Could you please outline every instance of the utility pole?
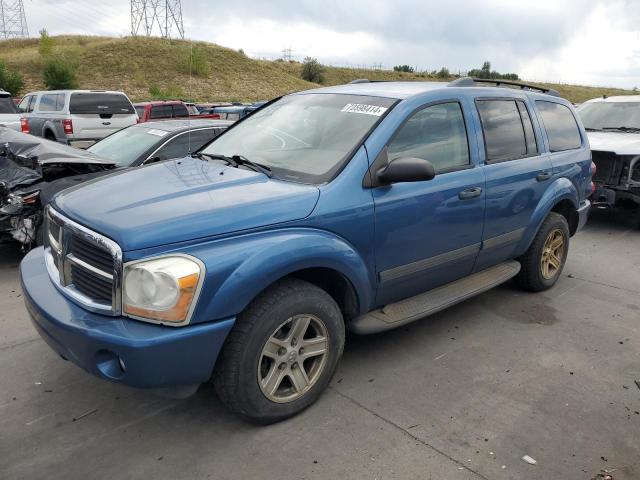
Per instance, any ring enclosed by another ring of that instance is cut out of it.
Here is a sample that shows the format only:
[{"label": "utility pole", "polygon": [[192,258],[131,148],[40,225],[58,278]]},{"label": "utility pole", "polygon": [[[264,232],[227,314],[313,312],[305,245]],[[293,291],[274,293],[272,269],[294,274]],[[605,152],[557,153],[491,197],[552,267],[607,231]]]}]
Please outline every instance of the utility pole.
[{"label": "utility pole", "polygon": [[0,39],[19,38],[26,38],[29,36],[25,13],[24,9],[23,0],[0,0]]},{"label": "utility pole", "polygon": [[150,36],[157,32],[163,38],[172,38],[174,29],[176,30],[179,38],[184,39],[184,29],[181,4],[181,0],[130,0],[131,12],[131,32],[132,36],[136,36],[140,33]]}]

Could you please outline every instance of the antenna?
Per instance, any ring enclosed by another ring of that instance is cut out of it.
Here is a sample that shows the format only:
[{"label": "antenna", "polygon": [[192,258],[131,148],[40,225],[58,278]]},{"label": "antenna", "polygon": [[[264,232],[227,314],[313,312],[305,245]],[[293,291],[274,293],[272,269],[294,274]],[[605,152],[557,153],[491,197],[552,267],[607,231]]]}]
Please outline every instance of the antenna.
[{"label": "antenna", "polygon": [[0,38],[4,39],[15,38],[26,38],[29,36],[24,7],[23,0],[0,0]]},{"label": "antenna", "polygon": [[181,1],[179,0],[130,0],[131,12],[131,35],[136,37],[141,30],[141,28],[146,36],[152,36],[154,32],[159,32],[160,37],[165,38],[172,38],[173,31],[176,29],[178,38],[184,39],[184,27],[183,23]]}]

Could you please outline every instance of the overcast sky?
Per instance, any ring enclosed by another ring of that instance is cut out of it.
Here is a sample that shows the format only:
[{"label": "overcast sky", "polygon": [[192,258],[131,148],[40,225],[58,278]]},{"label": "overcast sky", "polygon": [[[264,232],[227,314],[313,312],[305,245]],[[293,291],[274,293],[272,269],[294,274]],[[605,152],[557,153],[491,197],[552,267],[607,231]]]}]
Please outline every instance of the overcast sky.
[{"label": "overcast sky", "polygon": [[[408,64],[431,70],[445,66],[454,71],[479,67],[485,59],[491,61],[494,68],[502,72],[515,72],[525,79],[607,86],[640,87],[640,0],[338,0],[236,0],[230,1],[202,0],[182,0],[182,6],[186,37],[213,42],[236,49],[242,48],[250,56],[277,58],[285,47],[291,47],[293,58],[317,57],[321,62],[338,65],[362,65],[381,64],[388,68],[398,64]],[[33,37],[43,27],[53,34],[128,35],[131,29],[129,0],[24,0],[29,30]]]}]

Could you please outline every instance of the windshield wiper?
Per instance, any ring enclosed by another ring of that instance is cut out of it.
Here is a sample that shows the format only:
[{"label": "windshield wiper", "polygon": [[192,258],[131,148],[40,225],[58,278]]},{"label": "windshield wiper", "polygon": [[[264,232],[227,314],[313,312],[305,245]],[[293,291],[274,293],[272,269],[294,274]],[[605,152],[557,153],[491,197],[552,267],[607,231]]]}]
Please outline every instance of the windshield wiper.
[{"label": "windshield wiper", "polygon": [[220,160],[224,161],[229,165],[233,167],[238,167],[238,163],[232,158],[224,155],[214,154],[209,154],[200,152],[192,154],[192,157],[201,158],[205,157],[214,160]]},{"label": "windshield wiper", "polygon": [[232,160],[236,162],[236,164],[250,167],[256,171],[262,173],[271,179],[273,176],[273,172],[272,174],[271,168],[252,161],[243,156],[239,155],[232,155]]},{"label": "windshield wiper", "polygon": [[602,130],[612,130],[616,131],[633,132],[639,132],[640,128],[638,127],[620,126],[618,127],[603,127]]}]

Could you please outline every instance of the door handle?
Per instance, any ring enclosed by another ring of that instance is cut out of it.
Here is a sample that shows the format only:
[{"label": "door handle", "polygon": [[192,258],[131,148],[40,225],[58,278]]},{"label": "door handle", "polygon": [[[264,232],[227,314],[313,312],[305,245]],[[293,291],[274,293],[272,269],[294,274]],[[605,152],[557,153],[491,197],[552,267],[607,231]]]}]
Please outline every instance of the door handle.
[{"label": "door handle", "polygon": [[482,192],[482,188],[478,187],[474,187],[463,191],[458,194],[459,199],[462,200],[466,200],[478,197],[480,196]]},{"label": "door handle", "polygon": [[539,182],[545,181],[551,178],[552,177],[552,173],[547,171],[543,171],[536,176],[536,180]]}]

